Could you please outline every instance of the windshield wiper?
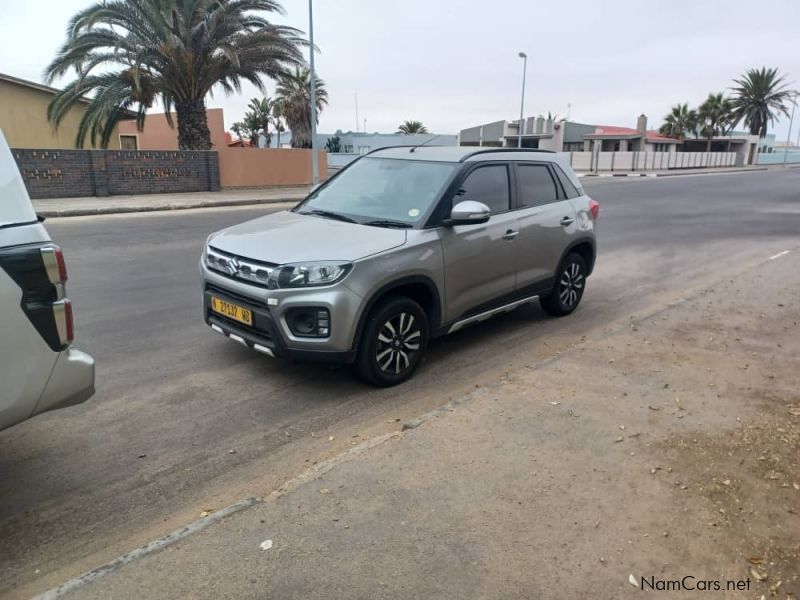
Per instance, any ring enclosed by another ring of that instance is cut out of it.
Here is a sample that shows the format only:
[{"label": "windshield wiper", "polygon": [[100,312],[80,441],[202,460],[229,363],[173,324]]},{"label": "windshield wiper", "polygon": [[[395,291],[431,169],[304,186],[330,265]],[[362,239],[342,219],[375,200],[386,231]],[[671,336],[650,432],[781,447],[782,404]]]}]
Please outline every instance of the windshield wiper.
[{"label": "windshield wiper", "polygon": [[413,228],[413,225],[405,222],[390,220],[371,220],[373,221],[362,222],[363,225],[383,227],[389,227],[406,229],[407,228]]},{"label": "windshield wiper", "polygon": [[358,221],[342,214],[330,211],[318,209],[313,209],[309,211],[301,212],[299,214],[312,214],[324,217],[335,219],[346,222],[354,223],[358,223]]}]

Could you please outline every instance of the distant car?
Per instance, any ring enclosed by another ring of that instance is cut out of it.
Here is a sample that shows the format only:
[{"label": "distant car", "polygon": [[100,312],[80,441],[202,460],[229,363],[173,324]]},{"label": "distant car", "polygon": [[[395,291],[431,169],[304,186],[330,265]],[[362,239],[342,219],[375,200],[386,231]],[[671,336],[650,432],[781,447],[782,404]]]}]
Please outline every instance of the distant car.
[{"label": "distant car", "polygon": [[394,385],[408,379],[417,367],[430,339],[536,300],[553,316],[571,314],[580,302],[596,258],[594,227],[600,205],[585,195],[578,179],[562,156],[550,152],[458,147],[401,147],[375,151],[356,160],[319,187],[292,210],[268,215],[210,235],[200,263],[204,282],[204,319],[213,330],[268,356],[353,363],[362,378],[378,386]]},{"label": "distant car", "polygon": [[72,303],[66,296],[67,269],[61,249],[53,243],[34,211],[18,169],[4,137],[0,131],[0,330],[0,429],[6,428],[39,413],[83,402],[94,394],[94,358],[72,347],[73,335]]}]

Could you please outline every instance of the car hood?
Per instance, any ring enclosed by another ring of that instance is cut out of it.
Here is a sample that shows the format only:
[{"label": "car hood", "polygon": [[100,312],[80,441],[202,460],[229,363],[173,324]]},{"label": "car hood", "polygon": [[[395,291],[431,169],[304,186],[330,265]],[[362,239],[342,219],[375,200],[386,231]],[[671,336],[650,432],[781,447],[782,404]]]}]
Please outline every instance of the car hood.
[{"label": "car hood", "polygon": [[282,211],[227,228],[210,237],[208,244],[221,251],[261,261],[279,264],[307,261],[326,260],[352,261],[402,245],[406,242],[406,232],[401,230],[355,224],[322,217]]}]

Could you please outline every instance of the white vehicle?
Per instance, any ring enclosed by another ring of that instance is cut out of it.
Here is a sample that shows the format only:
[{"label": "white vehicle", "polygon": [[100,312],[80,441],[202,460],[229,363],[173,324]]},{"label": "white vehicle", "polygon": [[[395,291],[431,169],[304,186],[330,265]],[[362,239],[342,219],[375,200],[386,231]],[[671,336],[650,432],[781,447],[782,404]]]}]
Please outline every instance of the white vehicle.
[{"label": "white vehicle", "polygon": [[0,131],[0,430],[40,413],[80,403],[94,394],[94,358],[72,347],[73,335],[72,305],[66,294],[67,271],[61,249],[53,243],[34,211],[18,169],[4,137]]}]

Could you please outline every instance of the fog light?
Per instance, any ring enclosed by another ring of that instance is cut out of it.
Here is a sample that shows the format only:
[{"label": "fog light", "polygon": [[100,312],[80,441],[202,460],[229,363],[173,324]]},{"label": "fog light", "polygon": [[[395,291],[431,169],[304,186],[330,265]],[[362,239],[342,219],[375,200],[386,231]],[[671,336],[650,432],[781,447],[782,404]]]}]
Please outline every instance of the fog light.
[{"label": "fog light", "polygon": [[290,329],[293,334],[298,337],[328,337],[330,334],[330,317],[328,309],[311,308],[293,308],[288,311],[286,319]]}]

